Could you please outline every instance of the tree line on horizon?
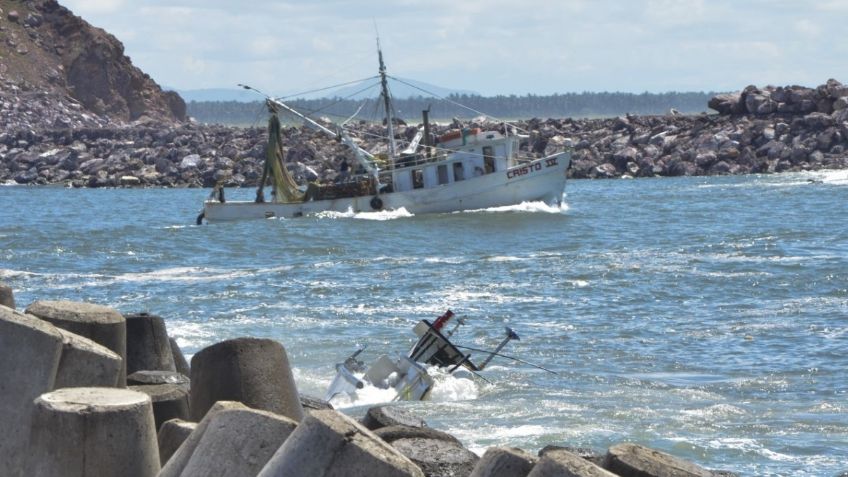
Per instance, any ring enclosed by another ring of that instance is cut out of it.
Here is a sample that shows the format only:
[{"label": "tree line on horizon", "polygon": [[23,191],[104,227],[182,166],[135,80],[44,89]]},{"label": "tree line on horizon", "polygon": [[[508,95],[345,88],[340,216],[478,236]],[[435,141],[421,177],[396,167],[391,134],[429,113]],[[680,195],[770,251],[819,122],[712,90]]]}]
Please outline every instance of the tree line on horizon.
[{"label": "tree line on horizon", "polygon": [[[695,114],[708,111],[707,102],[716,93],[708,92],[626,93],[617,92],[585,92],[547,95],[502,95],[490,97],[464,94],[453,94],[444,99],[423,96],[393,100],[394,115],[410,122],[417,123],[421,121],[422,111],[429,108],[431,121],[443,121],[455,118],[468,119],[482,115],[503,120],[511,120],[535,118],[594,117],[606,117],[626,114],[649,115],[668,114],[672,108],[684,114]],[[261,102],[211,101],[192,101],[187,103],[187,114],[202,123],[232,125],[261,125],[267,116],[266,106]],[[305,114],[317,117],[326,117],[334,121],[342,121],[356,114],[356,118],[368,121],[381,121],[383,116],[380,98],[361,99],[323,98],[319,99],[299,99],[287,101],[289,105]]]}]

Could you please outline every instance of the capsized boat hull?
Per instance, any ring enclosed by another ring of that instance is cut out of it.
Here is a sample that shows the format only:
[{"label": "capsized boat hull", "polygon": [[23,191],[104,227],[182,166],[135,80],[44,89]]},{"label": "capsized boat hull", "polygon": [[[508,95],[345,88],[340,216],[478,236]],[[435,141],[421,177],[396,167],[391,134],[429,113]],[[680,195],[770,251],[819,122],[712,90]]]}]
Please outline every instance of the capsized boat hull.
[{"label": "capsized boat hull", "polygon": [[[383,210],[398,210],[403,209],[412,214],[441,213],[514,205],[524,202],[543,201],[552,205],[560,205],[566,181],[566,171],[570,164],[570,152],[564,152],[497,172],[474,177],[461,181],[430,188],[379,194]],[[327,211],[336,212],[375,212],[372,201],[374,196],[364,196],[293,203],[260,203],[245,201],[227,202],[223,203],[212,200],[204,202],[204,216],[208,223],[240,220],[270,218],[295,218]]]}]

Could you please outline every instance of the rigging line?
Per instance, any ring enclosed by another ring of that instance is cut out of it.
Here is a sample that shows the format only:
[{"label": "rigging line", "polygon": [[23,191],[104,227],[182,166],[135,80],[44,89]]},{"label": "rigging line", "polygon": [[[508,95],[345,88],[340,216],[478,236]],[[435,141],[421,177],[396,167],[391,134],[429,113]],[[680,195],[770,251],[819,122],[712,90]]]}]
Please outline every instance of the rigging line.
[{"label": "rigging line", "polygon": [[354,96],[373,88],[378,85],[376,83],[368,86],[360,90],[354,92],[347,96],[342,98],[338,98],[337,100],[330,103],[314,111],[315,112],[320,112],[334,105],[351,98]]},{"label": "rigging line", "polygon": [[468,349],[466,350],[481,352],[491,354],[508,359],[513,360],[520,363],[526,364],[539,369],[546,371],[555,375],[559,375],[559,373],[538,365],[529,362],[521,359],[506,355],[498,353],[494,353],[490,351],[482,349],[474,348],[465,346],[455,345],[457,348]]},{"label": "rigging line", "polygon": [[378,85],[376,83],[370,85],[367,87],[352,93],[348,96],[343,98],[339,98],[336,100],[317,109],[311,109],[303,107],[299,108],[302,111],[304,111],[309,114],[314,114],[322,112],[327,115],[336,117],[341,118],[347,117],[339,114],[324,112],[324,110],[339,103]]},{"label": "rigging line", "polygon": [[324,91],[340,87],[363,82],[369,80],[379,78],[376,76],[372,76],[365,78],[361,79],[338,84],[321,88],[303,92],[288,95],[275,98],[274,99],[282,100],[291,98],[307,94]]},{"label": "rigging line", "polygon": [[390,78],[403,84],[423,92],[450,103],[480,115],[488,116],[497,121],[512,125],[512,126],[521,131],[528,132],[518,126],[514,123],[492,116],[457,102],[439,95],[393,76],[389,76]]}]

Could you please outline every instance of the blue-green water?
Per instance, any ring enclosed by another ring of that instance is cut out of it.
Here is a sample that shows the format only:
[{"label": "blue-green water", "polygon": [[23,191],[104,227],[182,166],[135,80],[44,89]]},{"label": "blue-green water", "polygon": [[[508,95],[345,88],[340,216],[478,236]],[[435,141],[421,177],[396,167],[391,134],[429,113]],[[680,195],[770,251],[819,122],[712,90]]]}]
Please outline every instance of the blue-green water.
[{"label": "blue-green water", "polygon": [[[413,341],[412,326],[422,318],[433,319],[449,307],[470,321],[456,333],[457,342],[475,347],[494,347],[507,324],[522,336],[503,352],[557,370],[559,377],[519,363],[497,358],[485,375],[493,384],[440,376],[432,401],[403,404],[479,452],[491,445],[514,445],[534,452],[548,443],[602,449],[625,440],[643,443],[709,467],[756,475],[832,476],[848,468],[848,171],[765,176],[569,182],[563,210],[536,205],[446,215],[362,214],[193,226],[205,190],[88,190],[0,187],[0,279],[15,288],[19,309],[38,299],[82,300],[110,305],[124,312],[148,311],[165,317],[170,331],[189,354],[215,342],[239,336],[270,337],[285,344],[301,391],[321,396],[334,375],[333,365],[362,344],[374,352],[407,349]],[[382,396],[365,395],[339,405],[355,416]],[[249,189],[228,195],[252,197]]]}]

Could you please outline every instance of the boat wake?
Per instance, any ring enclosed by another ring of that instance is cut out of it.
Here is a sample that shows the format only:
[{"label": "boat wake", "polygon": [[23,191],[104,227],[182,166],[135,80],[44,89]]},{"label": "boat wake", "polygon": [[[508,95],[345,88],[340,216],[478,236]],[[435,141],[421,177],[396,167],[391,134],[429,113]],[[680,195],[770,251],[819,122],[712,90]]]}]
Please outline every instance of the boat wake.
[{"label": "boat wake", "polygon": [[387,210],[372,212],[355,212],[350,208],[344,212],[326,211],[315,214],[315,217],[320,218],[327,218],[332,219],[347,218],[377,221],[385,221],[403,218],[413,217],[415,215],[402,208],[395,210]]},{"label": "boat wake", "polygon": [[532,213],[565,214],[569,209],[568,205],[564,203],[560,206],[554,206],[542,201],[535,201],[531,202],[521,202],[520,204],[505,206],[485,208],[453,212],[454,214],[485,213],[503,213],[507,212]]}]

